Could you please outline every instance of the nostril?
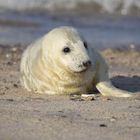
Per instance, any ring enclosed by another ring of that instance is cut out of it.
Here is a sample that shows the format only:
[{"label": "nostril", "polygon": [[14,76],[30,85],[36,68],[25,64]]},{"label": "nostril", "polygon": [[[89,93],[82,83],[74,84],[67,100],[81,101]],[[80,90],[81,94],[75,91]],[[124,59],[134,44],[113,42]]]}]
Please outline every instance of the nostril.
[{"label": "nostril", "polygon": [[89,65],[91,65],[91,61],[89,59],[88,64]]},{"label": "nostril", "polygon": [[91,66],[91,61],[89,60],[85,62],[83,62],[83,66],[87,67]]}]

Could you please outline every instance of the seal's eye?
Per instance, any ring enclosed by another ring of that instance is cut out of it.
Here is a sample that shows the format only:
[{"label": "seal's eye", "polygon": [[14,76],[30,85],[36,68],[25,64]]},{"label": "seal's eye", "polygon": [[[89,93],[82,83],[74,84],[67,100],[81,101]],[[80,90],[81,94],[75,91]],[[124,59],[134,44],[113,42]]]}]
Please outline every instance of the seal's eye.
[{"label": "seal's eye", "polygon": [[64,53],[69,53],[71,51],[69,47],[65,47],[63,50]]},{"label": "seal's eye", "polygon": [[85,48],[88,49],[88,47],[87,42],[83,42]]}]

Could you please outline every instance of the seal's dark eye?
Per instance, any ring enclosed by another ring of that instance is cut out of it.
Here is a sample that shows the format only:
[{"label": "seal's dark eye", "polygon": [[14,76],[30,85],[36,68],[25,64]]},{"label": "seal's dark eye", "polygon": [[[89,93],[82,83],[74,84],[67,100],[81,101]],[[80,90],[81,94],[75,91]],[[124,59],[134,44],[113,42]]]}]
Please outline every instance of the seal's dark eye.
[{"label": "seal's dark eye", "polygon": [[63,50],[64,53],[69,53],[71,51],[69,47],[65,47]]},{"label": "seal's dark eye", "polygon": [[88,47],[87,42],[83,42],[85,48],[88,49]]}]

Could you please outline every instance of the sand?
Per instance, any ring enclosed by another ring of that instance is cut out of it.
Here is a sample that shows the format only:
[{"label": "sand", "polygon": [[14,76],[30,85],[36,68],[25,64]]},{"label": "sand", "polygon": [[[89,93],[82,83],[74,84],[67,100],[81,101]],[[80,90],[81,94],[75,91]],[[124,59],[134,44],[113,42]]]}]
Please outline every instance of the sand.
[{"label": "sand", "polygon": [[[139,140],[140,136],[140,98],[110,98],[103,97],[99,94],[94,100],[90,101],[85,101],[77,99],[74,99],[68,96],[56,96],[40,95],[28,92],[21,87],[19,79],[19,66],[20,62],[21,54],[25,47],[19,46],[2,46],[1,44],[0,49],[0,140]],[[109,65],[110,71],[110,76],[114,85],[119,88],[134,92],[140,92],[140,51],[133,49],[106,49],[101,51],[106,60]]]}]

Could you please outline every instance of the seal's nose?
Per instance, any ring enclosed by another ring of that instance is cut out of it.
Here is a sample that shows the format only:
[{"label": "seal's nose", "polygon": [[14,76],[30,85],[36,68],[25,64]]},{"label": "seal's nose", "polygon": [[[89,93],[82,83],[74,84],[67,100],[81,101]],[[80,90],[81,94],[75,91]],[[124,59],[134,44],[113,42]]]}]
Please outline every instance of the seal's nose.
[{"label": "seal's nose", "polygon": [[92,66],[91,65],[91,61],[89,60],[84,62],[83,61],[83,66],[86,67]]}]

